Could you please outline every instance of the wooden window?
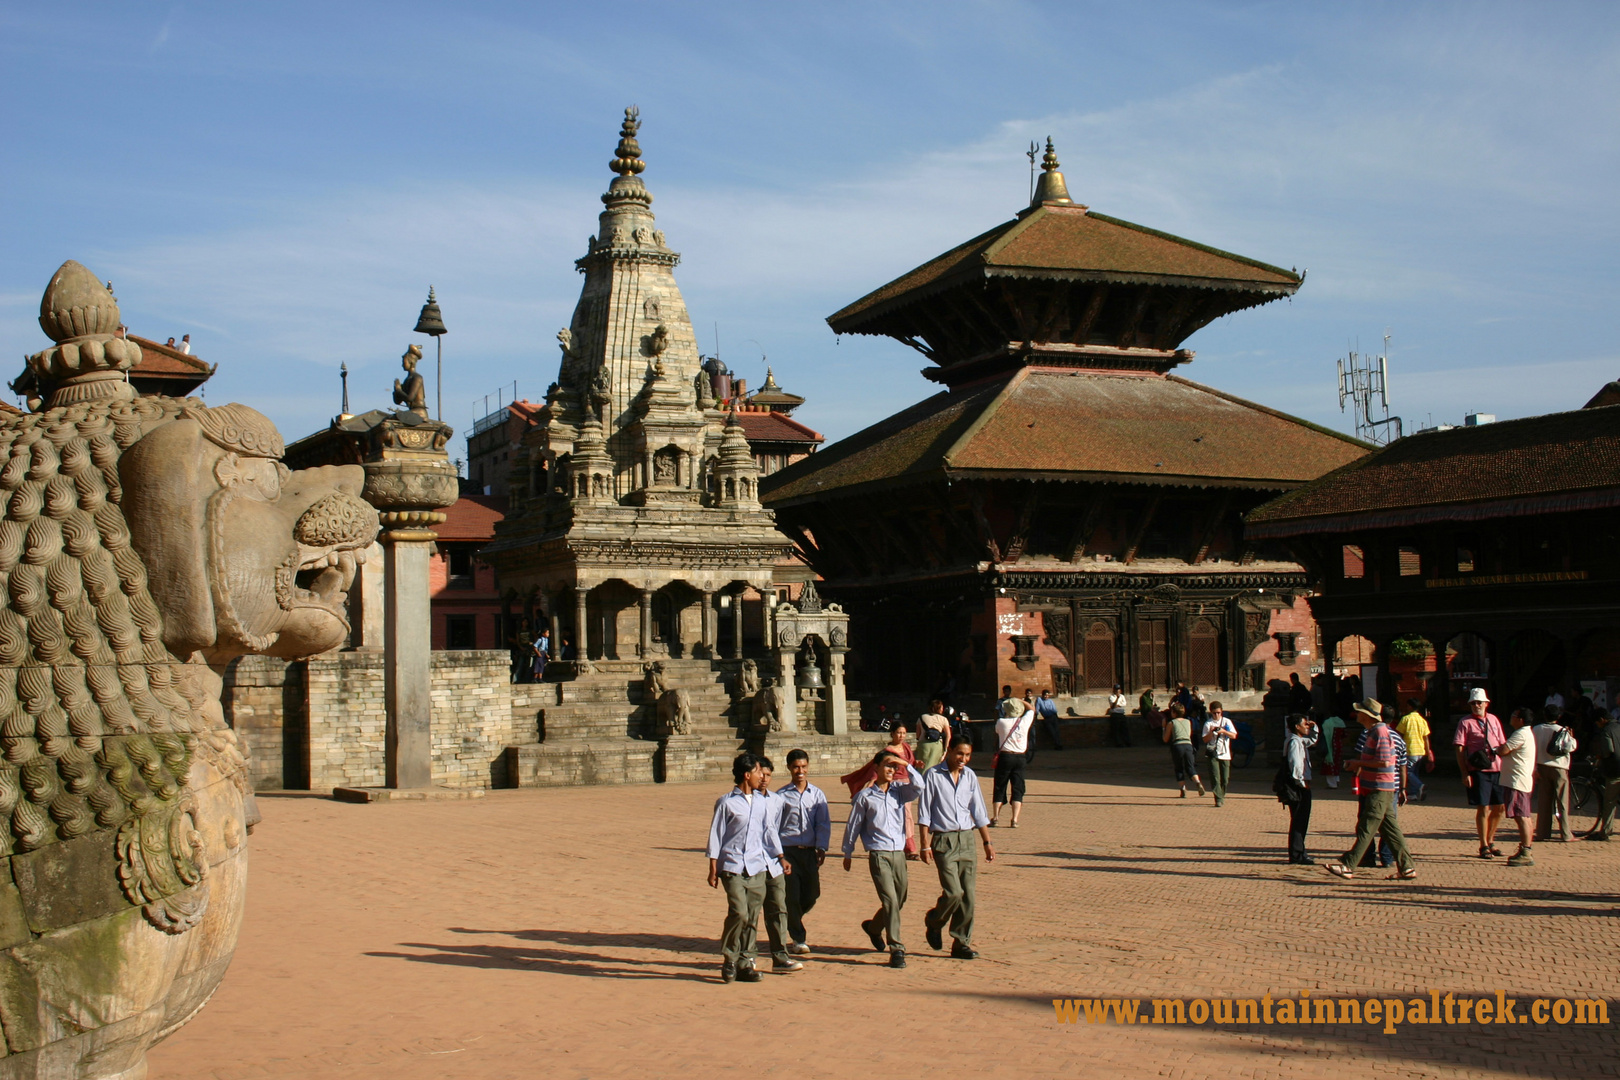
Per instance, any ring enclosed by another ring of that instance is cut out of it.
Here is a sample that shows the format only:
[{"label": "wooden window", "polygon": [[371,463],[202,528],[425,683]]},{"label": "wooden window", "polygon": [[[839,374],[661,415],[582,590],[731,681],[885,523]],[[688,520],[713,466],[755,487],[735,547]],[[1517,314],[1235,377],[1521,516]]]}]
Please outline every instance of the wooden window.
[{"label": "wooden window", "polygon": [[1114,631],[1106,622],[1094,621],[1088,629],[1084,641],[1084,668],[1085,684],[1088,690],[1111,690],[1116,683],[1115,664],[1116,647]]},{"label": "wooden window", "polygon": [[1211,688],[1221,686],[1219,632],[1213,623],[1206,619],[1199,619],[1189,634],[1189,681],[1202,688]]},{"label": "wooden window", "polygon": [[451,589],[473,589],[475,585],[471,547],[447,546],[446,553],[448,568],[448,576],[447,587]]},{"label": "wooden window", "polygon": [[1397,558],[1399,576],[1404,577],[1420,576],[1422,571],[1421,558],[1419,551],[1415,548],[1403,546],[1398,549]]},{"label": "wooden window", "polygon": [[1365,575],[1365,560],[1362,548],[1358,545],[1344,545],[1342,549],[1342,576],[1346,579],[1362,579]]},{"label": "wooden window", "polygon": [[469,614],[465,615],[446,615],[446,649],[476,649],[476,616]]},{"label": "wooden window", "polygon": [[1169,683],[1169,619],[1140,619],[1137,623],[1138,678],[1140,687],[1167,687]]}]

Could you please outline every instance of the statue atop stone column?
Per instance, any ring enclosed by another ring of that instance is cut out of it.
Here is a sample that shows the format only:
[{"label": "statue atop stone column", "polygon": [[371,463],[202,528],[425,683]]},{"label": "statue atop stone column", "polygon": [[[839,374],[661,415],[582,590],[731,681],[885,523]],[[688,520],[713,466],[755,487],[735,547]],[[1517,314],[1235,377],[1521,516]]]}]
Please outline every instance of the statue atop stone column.
[{"label": "statue atop stone column", "polygon": [[408,410],[424,418],[428,417],[425,393],[425,380],[416,370],[416,366],[423,356],[420,345],[410,344],[402,357],[402,366],[407,373],[404,382],[398,379],[394,381],[393,399],[396,404],[404,405]]}]

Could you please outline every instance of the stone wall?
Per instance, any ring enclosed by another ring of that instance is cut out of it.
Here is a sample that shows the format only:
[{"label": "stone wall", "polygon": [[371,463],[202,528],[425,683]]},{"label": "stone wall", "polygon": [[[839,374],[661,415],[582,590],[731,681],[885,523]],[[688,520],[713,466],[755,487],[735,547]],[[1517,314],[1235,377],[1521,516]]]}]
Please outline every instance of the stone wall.
[{"label": "stone wall", "polygon": [[[382,653],[374,650],[329,653],[300,663],[255,656],[235,660],[225,669],[223,702],[226,718],[248,749],[253,784],[259,790],[382,786],[385,781],[386,720]],[[513,686],[507,681],[509,657],[505,650],[457,650],[432,653],[433,783],[451,787],[507,786],[503,752],[509,743],[537,740],[540,686]]]}]

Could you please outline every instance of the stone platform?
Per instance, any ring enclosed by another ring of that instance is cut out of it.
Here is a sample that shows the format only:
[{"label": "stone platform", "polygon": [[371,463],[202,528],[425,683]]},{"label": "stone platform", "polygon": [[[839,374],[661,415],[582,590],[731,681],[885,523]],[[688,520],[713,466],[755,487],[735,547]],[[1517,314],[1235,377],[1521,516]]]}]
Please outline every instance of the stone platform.
[{"label": "stone platform", "polygon": [[484,788],[452,788],[438,787],[416,788],[390,788],[382,787],[366,788],[338,787],[333,790],[332,798],[337,801],[355,803],[461,801],[483,797],[486,793]]},{"label": "stone platform", "polygon": [[749,749],[772,759],[777,777],[787,773],[786,755],[793,749],[803,749],[808,755],[812,775],[825,778],[853,772],[871,760],[878,750],[890,740],[888,734],[881,732],[853,732],[842,735],[828,735],[812,732],[772,732],[752,737],[749,742]]}]

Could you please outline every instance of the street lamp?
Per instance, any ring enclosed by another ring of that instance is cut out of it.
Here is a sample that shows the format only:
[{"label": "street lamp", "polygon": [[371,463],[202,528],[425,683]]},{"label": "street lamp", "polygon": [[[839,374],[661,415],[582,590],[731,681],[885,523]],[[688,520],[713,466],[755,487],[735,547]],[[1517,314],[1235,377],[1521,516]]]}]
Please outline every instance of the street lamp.
[{"label": "street lamp", "polygon": [[442,336],[447,333],[439,306],[435,297],[434,288],[430,286],[429,296],[422,308],[414,331],[435,337],[436,343],[436,418],[442,422]]}]

